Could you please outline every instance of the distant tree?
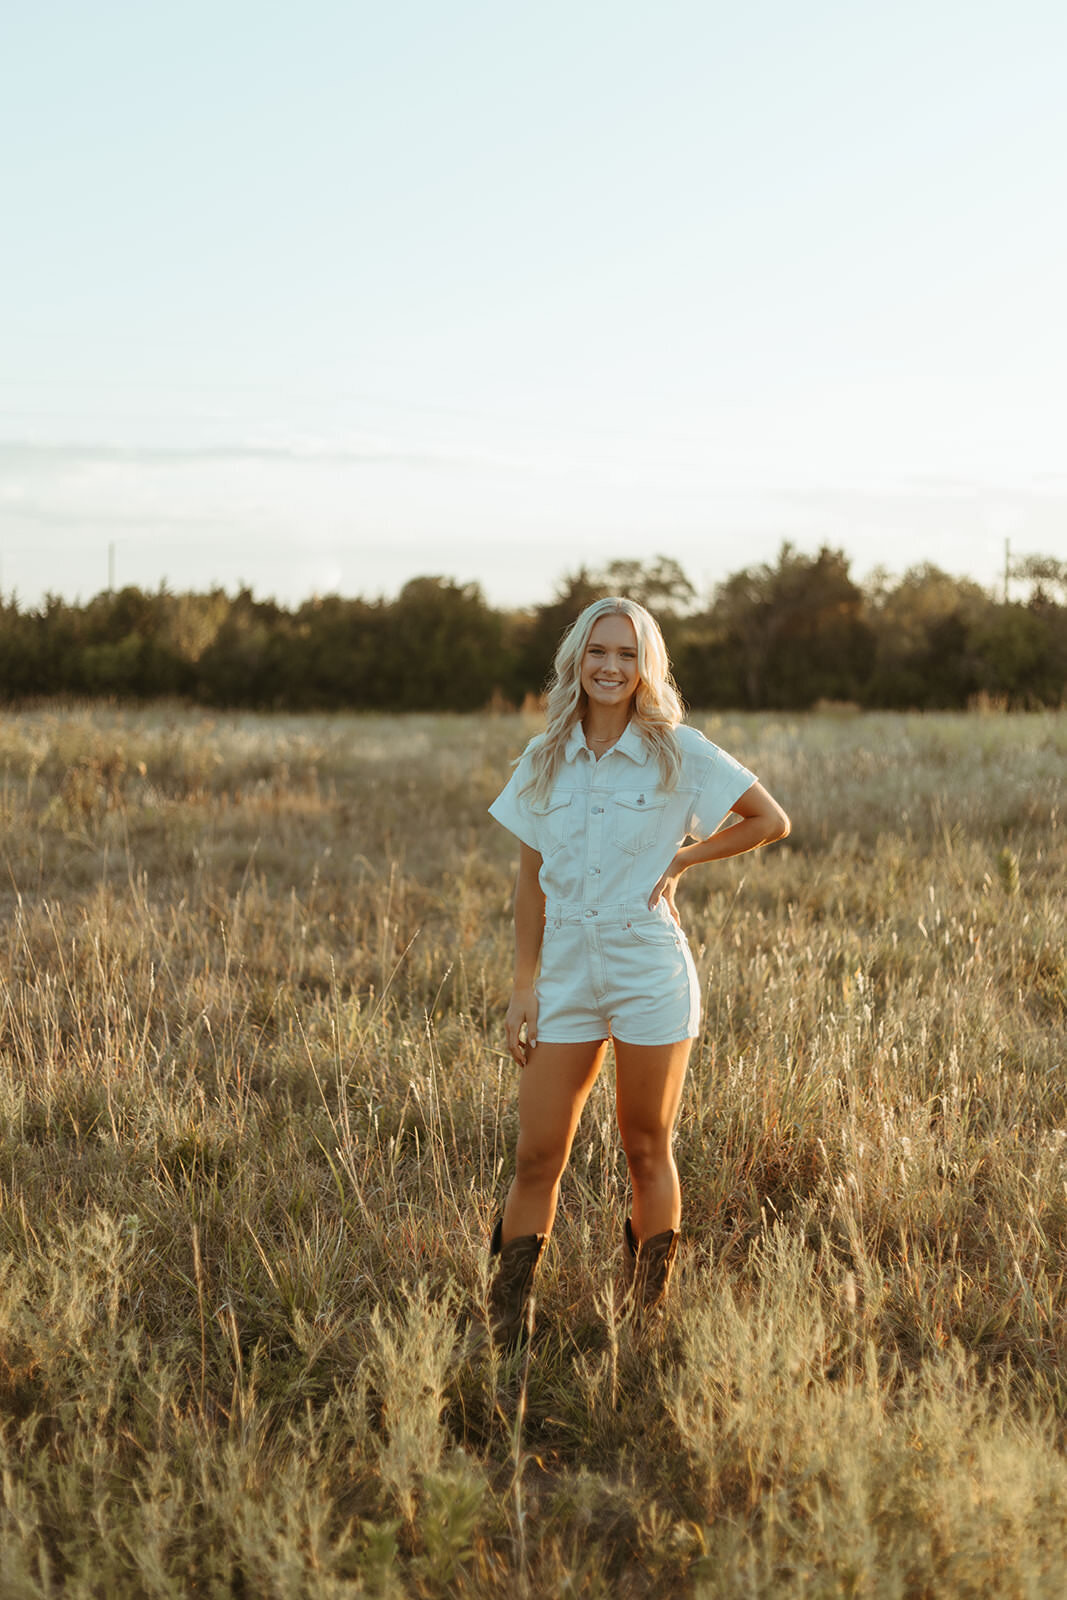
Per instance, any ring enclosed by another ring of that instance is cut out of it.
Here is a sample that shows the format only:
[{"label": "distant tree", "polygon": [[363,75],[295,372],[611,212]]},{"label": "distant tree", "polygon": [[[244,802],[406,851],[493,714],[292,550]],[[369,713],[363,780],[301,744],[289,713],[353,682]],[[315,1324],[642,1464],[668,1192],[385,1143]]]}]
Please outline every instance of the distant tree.
[{"label": "distant tree", "polygon": [[822,699],[855,699],[861,690],[871,646],[862,590],[851,579],[846,555],[825,546],[812,558],[784,543],[776,564],[746,568],[717,586],[709,615],[694,620],[679,664],[686,696],[695,704],[761,707],[803,707]]},{"label": "distant tree", "polygon": [[118,591],[99,594],[82,610],[78,674],[84,693],[143,699],[190,693],[194,683],[192,664],[174,642],[172,623],[177,602],[165,586],[150,594],[132,585]]},{"label": "distant tree", "polygon": [[82,694],[88,692],[81,666],[81,652],[87,635],[84,609],[67,603],[55,594],[49,593],[45,597],[41,608],[32,615],[36,664],[36,685],[32,692],[39,695],[62,694]]},{"label": "distant tree", "polygon": [[382,668],[391,692],[391,704],[399,709],[432,709],[471,710],[486,705],[495,687],[511,676],[511,664],[505,653],[500,615],[489,608],[478,583],[458,584],[441,576],[418,577],[405,584],[389,613],[384,635]]},{"label": "distant tree", "polygon": [[647,563],[636,560],[615,560],[608,564],[595,579],[607,593],[615,593],[635,600],[646,607],[660,620],[683,613],[691,608],[696,599],[696,590],[678,562],[664,555],[658,555]]},{"label": "distant tree", "polygon": [[347,600],[335,595],[306,601],[294,614],[289,635],[285,703],[295,709],[335,709],[354,706],[367,709],[380,709],[389,705],[389,691],[382,674],[376,668],[382,645],[384,603]]},{"label": "distant tree", "polygon": [[970,643],[976,665],[975,676],[979,688],[993,695],[1006,697],[1010,703],[1023,707],[1059,702],[1065,692],[1061,656],[1057,662],[1056,638],[1049,613],[1041,606],[1009,604],[992,607],[973,633]]},{"label": "distant tree", "polygon": [[195,664],[213,642],[229,613],[231,602],[223,589],[216,587],[205,593],[185,592],[176,594],[164,593],[160,622],[162,638],[172,652],[185,663]]},{"label": "distant tree", "polygon": [[0,700],[11,701],[42,693],[42,644],[39,620],[34,614],[20,614],[16,600],[6,601],[0,600]]},{"label": "distant tree", "polygon": [[1046,603],[1067,603],[1067,562],[1054,557],[1034,554],[1015,558],[1011,564],[1011,578],[1031,585],[1030,600]]},{"label": "distant tree", "polygon": [[212,704],[269,708],[287,705],[291,674],[287,635],[287,614],[273,601],[256,601],[250,588],[242,588],[234,598],[211,644],[201,653],[197,671],[198,697]]},{"label": "distant tree", "polygon": [[928,562],[911,568],[895,584],[881,576],[876,588],[869,590],[868,620],[872,631],[873,649],[864,702],[876,706],[948,707],[965,705],[969,697],[982,687],[982,676],[972,643],[976,629],[994,606],[989,596],[977,583],[948,574]]}]

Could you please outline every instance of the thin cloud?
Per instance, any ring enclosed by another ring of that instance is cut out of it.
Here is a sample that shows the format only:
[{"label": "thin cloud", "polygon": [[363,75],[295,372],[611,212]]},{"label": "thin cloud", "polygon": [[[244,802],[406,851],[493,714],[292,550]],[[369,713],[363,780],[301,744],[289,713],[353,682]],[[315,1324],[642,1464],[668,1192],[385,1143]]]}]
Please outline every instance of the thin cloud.
[{"label": "thin cloud", "polygon": [[5,498],[2,508],[9,525],[19,523],[60,529],[97,527],[106,528],[131,528],[139,530],[171,530],[182,533],[202,534],[206,541],[215,537],[218,531],[229,530],[234,526],[234,517],[196,511],[186,515],[155,511],[130,513],[110,507],[95,507],[88,512],[82,507],[68,507],[29,498]]},{"label": "thin cloud", "polygon": [[879,502],[889,504],[927,502],[964,501],[995,505],[1007,502],[1057,505],[1067,500],[1067,477],[1050,473],[1019,480],[1005,476],[987,480],[961,476],[914,475],[897,478],[827,481],[780,491],[778,497],[798,503],[817,501],[829,504]]},{"label": "thin cloud", "polygon": [[20,471],[42,467],[60,469],[109,465],[155,468],[192,467],[221,465],[340,466],[387,465],[433,468],[448,468],[475,465],[517,469],[533,465],[514,456],[443,447],[409,447],[386,442],[351,445],[310,441],[297,443],[256,443],[228,442],[198,445],[149,445],[94,442],[0,440],[0,469]]}]

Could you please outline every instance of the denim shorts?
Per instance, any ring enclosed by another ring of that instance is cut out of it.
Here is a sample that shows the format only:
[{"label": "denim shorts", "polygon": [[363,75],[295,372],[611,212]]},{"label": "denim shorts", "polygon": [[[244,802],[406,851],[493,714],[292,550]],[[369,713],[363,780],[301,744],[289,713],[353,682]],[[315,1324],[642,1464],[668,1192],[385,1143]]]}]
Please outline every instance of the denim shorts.
[{"label": "denim shorts", "polygon": [[634,1045],[672,1044],[696,1037],[700,1022],[700,987],[687,939],[662,899],[651,912],[645,902],[594,907],[548,901],[537,991],[539,1005],[537,1039],[547,1043],[587,1043],[613,1037]]}]

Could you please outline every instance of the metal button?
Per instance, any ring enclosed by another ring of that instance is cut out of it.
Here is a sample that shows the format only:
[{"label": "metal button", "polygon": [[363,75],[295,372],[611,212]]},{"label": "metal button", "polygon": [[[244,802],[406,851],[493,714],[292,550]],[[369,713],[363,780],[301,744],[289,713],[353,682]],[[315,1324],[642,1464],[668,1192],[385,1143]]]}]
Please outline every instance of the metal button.
[{"label": "metal button", "polygon": [[603,814],[604,808],[600,806],[595,806],[592,808],[593,814]]},{"label": "metal button", "polygon": [[601,870],[599,867],[592,867],[590,870],[590,875],[599,875]]}]

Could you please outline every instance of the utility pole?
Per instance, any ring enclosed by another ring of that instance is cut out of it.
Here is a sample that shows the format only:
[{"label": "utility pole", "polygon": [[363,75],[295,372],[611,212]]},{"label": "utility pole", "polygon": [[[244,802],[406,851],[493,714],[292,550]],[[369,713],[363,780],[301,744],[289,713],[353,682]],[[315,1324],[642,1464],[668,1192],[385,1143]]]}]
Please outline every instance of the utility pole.
[{"label": "utility pole", "polygon": [[1010,553],[1010,538],[1005,538],[1004,582],[1003,599],[1006,606],[1009,601],[1009,583],[1011,574]]},{"label": "utility pole", "polygon": [[111,540],[108,547],[108,593],[113,593],[115,585],[115,543]]}]

